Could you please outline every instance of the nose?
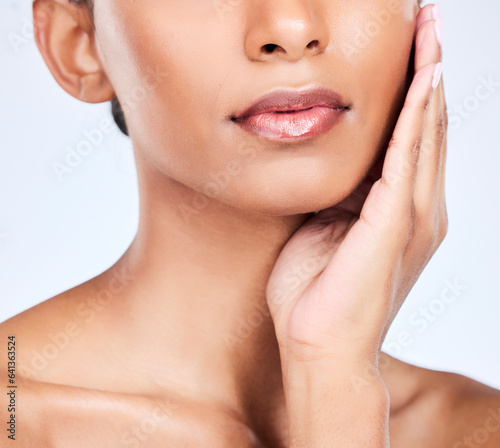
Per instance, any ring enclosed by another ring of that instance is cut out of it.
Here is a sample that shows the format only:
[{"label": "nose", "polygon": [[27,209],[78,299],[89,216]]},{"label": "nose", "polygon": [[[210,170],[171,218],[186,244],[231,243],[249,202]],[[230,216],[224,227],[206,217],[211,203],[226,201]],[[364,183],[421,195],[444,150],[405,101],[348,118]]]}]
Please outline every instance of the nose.
[{"label": "nose", "polygon": [[307,56],[317,55],[324,51],[328,44],[329,37],[328,26],[326,22],[327,13],[319,10],[320,1],[304,0],[256,0],[248,3],[250,8],[247,12],[248,22],[245,38],[245,51],[248,58],[255,61],[263,61],[284,60],[293,62]]}]

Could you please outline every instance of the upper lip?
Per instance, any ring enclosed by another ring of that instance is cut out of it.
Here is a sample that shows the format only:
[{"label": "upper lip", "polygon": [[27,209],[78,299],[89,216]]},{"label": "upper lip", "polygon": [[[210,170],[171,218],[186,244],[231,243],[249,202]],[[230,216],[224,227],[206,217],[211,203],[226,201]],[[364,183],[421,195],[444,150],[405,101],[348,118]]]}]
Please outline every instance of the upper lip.
[{"label": "upper lip", "polygon": [[340,94],[326,87],[316,87],[300,90],[282,88],[275,90],[260,97],[249,106],[231,118],[236,119],[241,119],[253,115],[272,112],[302,110],[317,106],[322,106],[336,109],[349,107]]}]

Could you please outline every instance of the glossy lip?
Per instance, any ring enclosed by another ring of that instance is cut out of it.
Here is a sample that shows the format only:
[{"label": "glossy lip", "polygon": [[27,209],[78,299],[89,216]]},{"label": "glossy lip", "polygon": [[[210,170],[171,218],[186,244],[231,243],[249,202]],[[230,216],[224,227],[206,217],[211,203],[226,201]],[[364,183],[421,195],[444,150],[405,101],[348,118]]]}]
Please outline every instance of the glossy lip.
[{"label": "glossy lip", "polygon": [[313,137],[329,130],[334,126],[344,111],[349,110],[350,106],[343,99],[341,95],[326,87],[316,87],[301,90],[289,89],[278,89],[262,96],[242,111],[231,117],[232,121],[247,131],[271,140],[288,141],[295,141]]},{"label": "glossy lip", "polygon": [[241,112],[235,115],[233,119],[238,120],[253,115],[271,112],[297,111],[307,109],[316,106],[320,106],[329,107],[333,109],[348,107],[346,102],[342,99],[341,95],[326,87],[317,87],[303,90],[285,89],[278,89],[262,96]]}]

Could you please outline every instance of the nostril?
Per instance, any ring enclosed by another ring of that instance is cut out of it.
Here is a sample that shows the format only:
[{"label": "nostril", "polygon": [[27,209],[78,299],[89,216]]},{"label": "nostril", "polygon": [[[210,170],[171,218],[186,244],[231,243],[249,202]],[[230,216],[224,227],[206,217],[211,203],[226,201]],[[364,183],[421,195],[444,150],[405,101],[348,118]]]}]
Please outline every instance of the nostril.
[{"label": "nostril", "polygon": [[318,40],[314,40],[310,42],[307,46],[308,49],[312,49],[316,48],[319,44]]},{"label": "nostril", "polygon": [[263,46],[264,51],[267,53],[272,53],[277,46],[276,44],[267,44]]}]

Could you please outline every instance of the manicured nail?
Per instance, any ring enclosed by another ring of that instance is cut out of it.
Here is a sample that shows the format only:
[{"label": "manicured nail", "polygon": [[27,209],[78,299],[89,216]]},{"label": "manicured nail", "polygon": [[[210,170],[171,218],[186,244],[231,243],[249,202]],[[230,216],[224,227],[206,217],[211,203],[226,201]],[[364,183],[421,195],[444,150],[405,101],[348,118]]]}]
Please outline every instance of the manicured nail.
[{"label": "manicured nail", "polygon": [[442,71],[442,62],[438,62],[440,63],[437,63],[435,69],[432,82],[432,88],[435,89],[439,83],[441,77]]},{"label": "manicured nail", "polygon": [[442,47],[443,43],[443,23],[441,18],[438,18],[435,22],[435,31],[438,42]]},{"label": "manicured nail", "polygon": [[442,17],[441,14],[441,9],[439,3],[435,3],[432,10],[433,18],[435,20],[436,20]]},{"label": "manicured nail", "polygon": [[433,6],[432,12],[433,18],[435,21],[435,30],[436,36],[438,41],[441,46],[443,45],[443,25],[440,5],[437,3]]}]

